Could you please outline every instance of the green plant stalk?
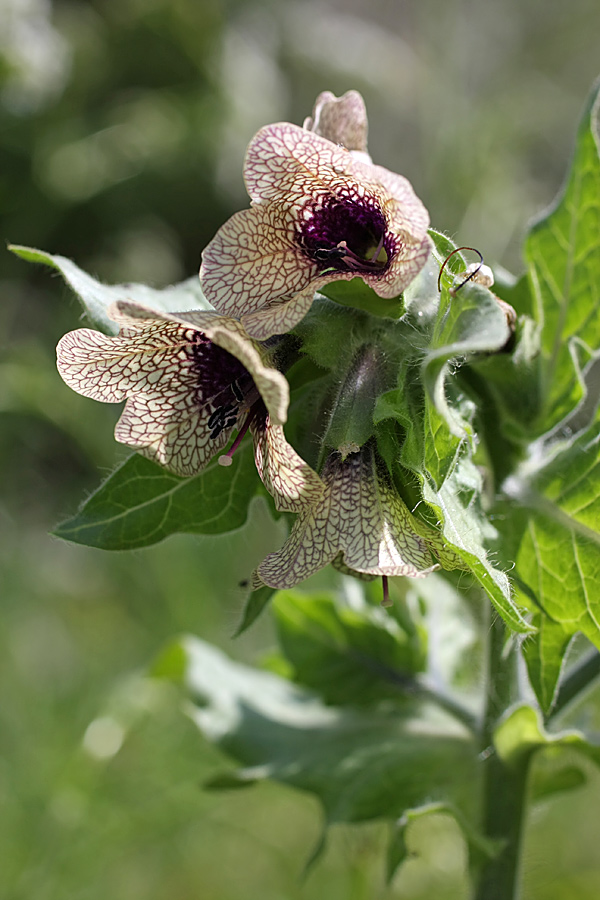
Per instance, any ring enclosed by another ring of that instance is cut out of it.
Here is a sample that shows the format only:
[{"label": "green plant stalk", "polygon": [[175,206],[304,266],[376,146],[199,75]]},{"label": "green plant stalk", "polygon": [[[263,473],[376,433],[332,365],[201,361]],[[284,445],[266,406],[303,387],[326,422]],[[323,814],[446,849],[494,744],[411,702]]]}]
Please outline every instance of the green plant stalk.
[{"label": "green plant stalk", "polygon": [[527,800],[527,791],[530,754],[524,754],[508,767],[494,751],[492,742],[494,730],[499,720],[513,702],[515,649],[505,653],[506,628],[500,617],[495,617],[489,631],[486,707],[482,731],[482,749],[484,772],[483,783],[482,830],[486,837],[499,843],[499,852],[492,858],[486,861],[478,871],[478,880],[473,895],[473,900],[517,900],[519,893],[520,869],[523,829]]}]

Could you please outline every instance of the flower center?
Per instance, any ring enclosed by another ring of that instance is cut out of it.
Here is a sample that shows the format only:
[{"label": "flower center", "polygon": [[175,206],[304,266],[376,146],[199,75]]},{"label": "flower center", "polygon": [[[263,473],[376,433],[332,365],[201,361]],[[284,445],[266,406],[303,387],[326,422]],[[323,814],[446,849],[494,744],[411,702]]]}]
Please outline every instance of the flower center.
[{"label": "flower center", "polygon": [[363,198],[363,202],[333,198],[315,210],[309,219],[303,221],[299,241],[307,255],[319,266],[321,274],[330,270],[364,273],[383,273],[388,267],[388,254],[386,246],[386,221],[378,205]]},{"label": "flower center", "polygon": [[203,333],[194,331],[190,335],[189,351],[191,358],[191,368],[196,380],[196,400],[199,406],[211,408],[211,414],[207,421],[211,439],[215,441],[224,430],[233,428],[237,422],[241,407],[247,408],[252,404],[256,390],[254,383],[250,375],[239,360],[222,348],[211,342]]}]

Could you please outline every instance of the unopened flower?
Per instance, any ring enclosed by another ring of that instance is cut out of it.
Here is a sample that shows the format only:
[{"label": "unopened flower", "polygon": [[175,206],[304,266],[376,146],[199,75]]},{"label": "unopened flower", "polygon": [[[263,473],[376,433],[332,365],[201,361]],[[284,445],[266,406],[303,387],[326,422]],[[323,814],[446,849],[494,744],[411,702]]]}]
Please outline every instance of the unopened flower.
[{"label": "unopened flower", "polygon": [[441,536],[413,516],[393,485],[384,462],[378,456],[373,444],[369,442],[358,451],[344,458],[337,451],[329,457],[321,474],[326,490],[315,501],[302,507],[287,541],[280,550],[267,556],[255,571],[254,587],[266,584],[278,589],[291,588],[331,562],[343,571],[368,575],[422,577],[439,568],[441,562],[449,568],[462,565],[446,546]]},{"label": "unopened flower", "polygon": [[[322,483],[285,440],[282,427],[287,417],[289,389],[286,379],[272,364],[273,351],[248,338],[239,322],[208,312],[195,311],[172,315],[161,313],[131,302],[118,302],[110,309],[110,317],[120,325],[119,337],[110,337],[92,329],[80,329],[67,334],[57,346],[58,371],[69,386],[85,396],[105,402],[127,401],[115,430],[116,439],[181,476],[195,475],[226,446],[235,428],[241,437],[249,426],[254,434],[258,468],[281,509],[299,509],[304,491],[309,500],[322,491]],[[219,460],[229,464],[231,451]]]},{"label": "unopened flower", "polygon": [[[361,277],[382,298],[396,298],[422,269],[430,250],[428,213],[406,178],[366,161],[366,122],[355,103],[347,102],[334,113],[331,98],[316,107],[312,131],[284,122],[262,128],[249,145],[244,166],[245,183],[253,206],[235,214],[222,227],[204,251],[200,275],[205,296],[223,314],[241,319],[248,333],[259,339],[291,330],[309,310],[316,290],[335,280]],[[335,137],[347,136],[357,151],[339,145],[321,134]]]}]

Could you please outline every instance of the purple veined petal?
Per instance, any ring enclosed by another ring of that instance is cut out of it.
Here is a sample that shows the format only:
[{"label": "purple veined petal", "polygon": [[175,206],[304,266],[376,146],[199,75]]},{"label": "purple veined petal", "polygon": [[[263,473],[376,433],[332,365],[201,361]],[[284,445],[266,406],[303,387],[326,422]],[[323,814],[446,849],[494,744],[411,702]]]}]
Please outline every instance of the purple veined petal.
[{"label": "purple veined petal", "polygon": [[150,401],[142,397],[130,397],[115,429],[115,439],[181,476],[190,476],[199,473],[227,444],[233,430],[237,427],[240,416],[240,408],[233,403],[220,408],[207,404],[199,408],[187,405],[185,396],[176,400],[170,395],[157,400]]},{"label": "purple veined petal", "polygon": [[57,366],[66,383],[81,394],[105,402],[127,401],[115,431],[115,438],[181,475],[197,474],[228,443],[230,436],[259,396],[277,424],[286,420],[290,389],[285,378],[263,358],[260,346],[246,335],[240,323],[211,313],[162,314],[133,303],[119,302],[109,312],[122,325],[119,337],[109,337],[89,329],[80,329],[64,336],[57,349]]},{"label": "purple veined petal", "polygon": [[251,376],[264,402],[272,421],[278,424],[285,424],[289,402],[289,386],[285,376],[271,365],[269,353],[260,347],[248,334],[241,323],[235,319],[223,316],[216,312],[196,311],[187,311],[179,313],[159,313],[140,304],[129,301],[119,301],[111,307],[108,314],[126,330],[132,324],[139,329],[139,320],[161,320],[186,327],[191,326],[194,330],[201,331],[214,344],[231,354]]},{"label": "purple veined petal", "polygon": [[391,256],[390,264],[386,273],[379,278],[367,275],[362,277],[370,285],[378,296],[391,299],[399,296],[417,276],[425,264],[431,252],[432,245],[428,235],[416,242],[411,242],[406,235],[405,240],[397,239],[398,248]]},{"label": "purple veined petal", "polygon": [[405,177],[378,165],[367,164],[357,160],[351,163],[351,174],[358,182],[373,183],[379,186],[383,191],[384,200],[382,205],[387,214],[390,227],[396,227],[408,231],[417,238],[425,238],[430,222],[429,214],[423,203],[417,196],[409,180]]},{"label": "purple veined petal", "polygon": [[313,282],[306,288],[288,300],[272,304],[270,307],[264,308],[243,316],[242,323],[247,333],[255,339],[263,341],[274,334],[283,334],[292,330],[304,317],[308,312],[312,304],[315,292],[331,279],[320,279]]},{"label": "purple veined petal", "polygon": [[275,205],[258,206],[235,214],[223,225],[203,252],[200,276],[203,290],[208,300],[224,315],[238,317],[257,310],[272,301],[304,289],[318,273],[318,266],[305,256],[297,240],[296,220],[290,211]]},{"label": "purple veined petal", "polygon": [[[308,308],[307,291],[329,281],[361,277],[382,298],[398,297],[423,267],[431,248],[427,232],[430,217],[407,179],[366,161],[366,115],[362,98],[354,91],[339,99],[326,92],[318,99],[309,130],[285,122],[263,127],[249,144],[243,172],[253,207],[230,218],[204,251],[200,276],[205,294],[220,312],[242,319],[248,332],[258,340],[293,328]],[[351,151],[327,139],[344,134]]]},{"label": "purple veined petal", "polygon": [[308,117],[303,124],[305,129],[317,134],[334,143],[342,146],[355,154],[359,154],[363,161],[370,161],[367,150],[368,124],[365,104],[361,94],[354,90],[350,90],[338,98],[333,93],[326,91],[319,94],[314,105],[312,117]]},{"label": "purple veined petal", "polygon": [[282,427],[271,423],[266,416],[252,424],[251,428],[254,438],[256,466],[265,486],[274,499],[276,508],[283,512],[299,512],[306,506],[318,502],[325,492],[325,485],[317,474],[296,452],[285,438]]},{"label": "purple veined petal", "polygon": [[281,550],[266,557],[257,569],[255,583],[263,583],[278,589],[293,587],[335,559],[348,569],[370,575],[423,577],[440,567],[433,554],[438,536],[428,539],[421,534],[421,529],[381,468],[370,445],[365,445],[359,453],[350,454],[344,461],[337,452],[330,457],[321,476],[326,488],[323,496],[301,510],[290,535]]},{"label": "purple veined petal", "polygon": [[354,161],[350,152],[313,133],[293,124],[283,122],[263,127],[252,140],[248,148],[244,164],[244,178],[247,190],[253,202],[259,204],[271,201],[285,202],[289,207],[303,207],[308,197],[314,202],[343,188],[347,177],[348,171]]}]

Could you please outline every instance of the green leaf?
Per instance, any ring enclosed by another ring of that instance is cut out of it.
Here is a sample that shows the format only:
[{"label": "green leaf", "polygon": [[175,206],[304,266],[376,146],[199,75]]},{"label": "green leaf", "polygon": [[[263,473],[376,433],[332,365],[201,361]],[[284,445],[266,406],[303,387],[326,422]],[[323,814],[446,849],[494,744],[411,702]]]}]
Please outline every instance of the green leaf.
[{"label": "green leaf", "polygon": [[456,551],[487,593],[495,607],[511,629],[525,634],[533,629],[523,619],[522,614],[514,600],[511,585],[505,572],[493,565],[486,550],[486,545],[496,536],[496,532],[480,508],[479,500],[481,493],[481,474],[468,455],[465,454],[450,476],[438,491],[425,481],[423,494],[425,501],[435,508],[443,524],[443,533],[446,540]]},{"label": "green leaf", "polygon": [[156,464],[138,455],[133,455],[114,471],[102,485],[89,497],[75,516],[59,525],[54,532],[59,537],[77,543],[108,550],[132,549],[156,543],[173,533],[216,534],[231,531],[242,526],[246,521],[249,502],[259,489],[260,483],[255,469],[251,449],[246,448],[236,454],[233,465],[228,468],[220,466],[215,458],[198,476],[184,478],[171,474]]},{"label": "green leaf", "polygon": [[246,631],[259,617],[271,598],[277,592],[272,588],[264,584],[262,587],[250,593],[242,613],[242,617],[239,625],[234,633],[234,637],[238,637]]},{"label": "green leaf", "polygon": [[475,406],[451,373],[452,369],[503,348],[510,335],[505,314],[491,291],[470,282],[455,291],[453,272],[464,271],[465,263],[460,254],[454,254],[440,274],[443,261],[456,248],[448,237],[431,231],[436,248],[426,265],[405,294],[406,314],[395,329],[402,335],[404,350],[397,373],[397,385],[380,396],[375,406],[374,419],[376,425],[388,418],[395,418],[407,433],[402,448],[402,463],[439,489],[458,461],[465,441],[475,444],[473,425]]},{"label": "green leaf", "polygon": [[489,290],[469,281],[453,297],[446,287],[442,291],[439,315],[431,343],[422,362],[422,369],[424,384],[436,409],[445,420],[452,434],[460,438],[472,438],[472,427],[448,401],[446,394],[446,381],[450,372],[450,361],[478,353],[496,352],[504,347],[510,336],[506,316]]},{"label": "green leaf", "polygon": [[539,449],[540,459],[533,455],[531,461],[505,487],[516,509],[526,514],[523,537],[517,550],[515,572],[522,601],[531,607],[531,598],[556,625],[558,629],[550,630],[547,642],[540,638],[538,645],[541,702],[544,709],[554,693],[558,663],[552,657],[561,648],[565,653],[569,636],[580,631],[600,648],[600,596],[598,590],[600,575],[600,420],[574,441]]},{"label": "green leaf", "polygon": [[412,675],[423,668],[425,663],[424,648],[417,634],[408,635],[386,611],[355,599],[352,608],[334,602],[329,595],[308,595],[293,590],[278,593],[273,606],[278,639],[286,660],[291,666],[292,680],[316,691],[327,704],[358,705],[374,703],[384,698],[404,699],[404,689],[412,685]]},{"label": "green leaf", "polygon": [[[402,465],[439,487],[452,471],[458,460],[464,441],[452,434],[446,422],[424,391],[420,373],[415,366],[403,366],[398,374],[398,387],[381,394],[376,403],[373,418],[377,425],[391,418],[399,422],[406,434],[401,447],[400,461]],[[462,394],[458,396],[455,391],[455,385],[451,383],[447,392],[456,398],[453,402],[465,420],[473,418],[473,403]],[[379,440],[386,440],[381,426],[377,431]]]},{"label": "green leaf", "polygon": [[487,838],[480,834],[458,810],[450,804],[440,803],[431,803],[415,809],[406,810],[401,819],[394,823],[392,833],[388,847],[386,865],[386,877],[389,885],[398,867],[414,852],[410,846],[410,840],[409,835],[414,823],[430,816],[448,815],[454,820],[461,830],[469,849],[471,865],[475,865],[485,859],[493,858],[500,849],[500,842]]},{"label": "green leaf", "polygon": [[393,374],[389,375],[389,366],[379,346],[366,344],[358,352],[351,362],[335,392],[330,405],[327,427],[321,440],[324,446],[340,450],[361,447],[372,435],[374,427],[373,422],[373,413],[377,397],[385,387],[387,379],[393,383]]},{"label": "green leaf", "polygon": [[409,852],[406,840],[406,832],[413,810],[407,810],[400,820],[393,824],[386,855],[386,880],[388,885],[392,883],[393,878],[399,867],[409,856]]},{"label": "green leaf", "polygon": [[518,707],[502,720],[495,730],[493,740],[497,753],[506,765],[512,767],[519,766],[525,758],[540,749],[547,748],[573,750],[593,761],[596,765],[600,765],[600,746],[590,743],[580,732],[573,730],[560,732],[554,735],[547,732],[543,727],[539,712],[526,704]]},{"label": "green leaf", "polygon": [[530,789],[532,801],[536,802],[561,793],[576,789],[587,783],[588,779],[586,774],[581,766],[569,764],[564,748],[560,748],[558,754],[549,752],[539,753],[537,757]]},{"label": "green leaf", "polygon": [[517,321],[513,347],[510,353],[495,354],[471,361],[470,368],[482,376],[494,402],[492,413],[497,419],[502,433],[523,444],[530,439],[532,432],[532,424],[538,415],[541,403],[539,370],[540,356],[540,328],[530,317],[523,316]]},{"label": "green leaf", "polygon": [[533,306],[529,280],[526,273],[518,279],[501,267],[495,267],[494,271],[495,279],[493,287],[493,291],[498,297],[511,305],[519,316],[531,317]]},{"label": "green leaf", "polygon": [[600,168],[598,119],[600,103],[600,81],[591,94],[578,132],[575,153],[567,183],[555,203],[532,228],[526,242],[525,248],[535,316],[541,327],[542,378],[543,409],[535,425],[538,435],[548,430],[570,412],[582,396],[582,387],[572,360],[576,341],[580,341],[592,348],[600,347],[600,189]]},{"label": "green leaf", "polygon": [[337,281],[329,283],[320,289],[320,293],[331,300],[341,305],[365,310],[370,314],[386,318],[399,318],[403,311],[403,303],[401,297],[390,299],[379,297],[372,288],[367,285],[361,278],[355,278],[348,281]]},{"label": "green leaf", "polygon": [[556,696],[566,654],[573,637],[572,631],[545,615],[537,614],[533,621],[538,631],[522,644],[522,651],[527,667],[530,681],[542,710],[546,714],[552,709]]},{"label": "green leaf", "polygon": [[67,283],[79,297],[85,312],[93,325],[107,334],[116,334],[119,328],[108,316],[107,311],[111,304],[118,300],[133,300],[160,311],[171,312],[180,312],[192,309],[212,310],[213,308],[203,296],[198,277],[193,277],[179,284],[159,290],[137,283],[113,285],[105,285],[90,276],[68,259],[58,255],[54,255],[32,248],[15,245],[10,245],[9,250],[27,261],[47,265],[59,271]]},{"label": "green leaf", "polygon": [[302,340],[302,353],[307,356],[319,367],[325,370],[331,369],[345,371],[358,350],[373,329],[379,327],[379,321],[360,309],[350,309],[339,305],[317,292],[308,313],[292,332]]},{"label": "green leaf", "polygon": [[307,691],[274,674],[255,670],[234,662],[209,644],[190,637],[181,642],[187,657],[186,686],[195,704],[189,713],[204,735],[245,767],[228,776],[228,783],[245,783],[270,778],[314,793],[323,805],[328,822],[354,822],[383,817],[399,817],[406,810],[435,799],[470,808],[476,776],[477,750],[467,730],[453,717],[433,704],[414,701],[403,708],[373,712],[328,707]]}]

